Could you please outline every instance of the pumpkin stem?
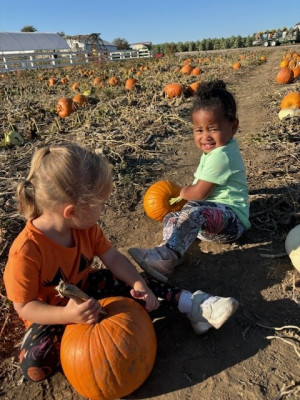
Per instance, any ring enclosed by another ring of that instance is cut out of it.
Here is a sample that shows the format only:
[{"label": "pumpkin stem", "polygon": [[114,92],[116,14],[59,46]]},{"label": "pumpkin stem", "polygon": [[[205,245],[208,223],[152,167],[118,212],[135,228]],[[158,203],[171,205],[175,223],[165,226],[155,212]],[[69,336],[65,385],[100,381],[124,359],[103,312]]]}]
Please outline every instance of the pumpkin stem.
[{"label": "pumpkin stem", "polygon": [[[84,292],[76,286],[72,284],[64,282],[63,280],[60,280],[59,285],[57,285],[55,289],[58,291],[58,296],[62,297],[66,297],[74,300],[79,304],[80,304],[89,299],[91,298]],[[103,315],[107,315],[107,313],[102,307],[101,309],[101,314]]]},{"label": "pumpkin stem", "polygon": [[182,198],[183,197],[179,196],[175,198],[170,198],[169,200],[169,204],[172,205],[179,203],[182,199]]}]

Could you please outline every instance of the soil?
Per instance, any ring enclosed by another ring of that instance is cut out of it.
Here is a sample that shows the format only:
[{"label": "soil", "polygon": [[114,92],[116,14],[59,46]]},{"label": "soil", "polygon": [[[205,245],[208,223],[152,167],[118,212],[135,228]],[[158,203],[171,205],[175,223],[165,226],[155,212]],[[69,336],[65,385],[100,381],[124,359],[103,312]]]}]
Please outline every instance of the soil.
[{"label": "soil", "polygon": [[[240,126],[237,137],[246,165],[250,191],[251,227],[237,243],[222,245],[197,241],[189,249],[181,266],[176,268],[170,282],[193,292],[199,289],[218,295],[235,297],[240,303],[239,310],[223,327],[200,336],[195,335],[187,319],[177,311],[171,310],[163,303],[159,309],[151,314],[157,335],[158,347],[155,365],[147,381],[127,399],[188,400],[238,400],[275,400],[300,398],[299,338],[300,314],[300,278],[284,249],[285,237],[291,228],[300,223],[299,119],[280,122],[277,115],[283,94],[300,89],[300,80],[288,85],[278,85],[275,78],[279,68],[279,62],[288,49],[282,47],[263,50],[268,62],[248,65],[237,71],[227,70],[225,79],[229,89],[235,94],[238,103]],[[143,210],[142,197],[147,187],[158,180],[168,179],[182,185],[189,183],[198,164],[200,155],[194,146],[189,119],[190,103],[188,99],[170,101],[179,121],[184,120],[179,131],[175,123],[169,133],[159,139],[150,159],[140,159],[137,166],[117,181],[116,189],[101,219],[101,226],[119,250],[125,253],[131,246],[150,247],[161,242],[162,224],[148,218]],[[42,383],[30,383],[23,380],[18,365],[18,348],[24,332],[2,289],[2,323],[1,331],[0,398],[6,400],[39,400],[82,399],[68,383],[61,371]],[[12,235],[16,235],[22,226],[20,222],[10,226]],[[29,158],[31,148],[27,147],[20,159]],[[8,253],[6,247],[1,253],[3,264]],[[300,53],[300,46],[296,45],[291,48]]]}]

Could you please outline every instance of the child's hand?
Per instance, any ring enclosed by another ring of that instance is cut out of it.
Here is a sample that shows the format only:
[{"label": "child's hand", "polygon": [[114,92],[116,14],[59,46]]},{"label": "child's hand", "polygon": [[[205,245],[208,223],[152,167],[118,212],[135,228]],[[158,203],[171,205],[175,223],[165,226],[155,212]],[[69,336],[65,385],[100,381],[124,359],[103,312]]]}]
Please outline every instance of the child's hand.
[{"label": "child's hand", "polygon": [[158,300],[154,294],[150,290],[146,292],[147,291],[143,291],[132,289],[131,289],[130,293],[133,298],[146,301],[145,302],[145,307],[148,312],[152,311],[156,309],[160,306],[160,304]]},{"label": "child's hand", "polygon": [[65,312],[67,312],[71,323],[86,323],[90,324],[99,322],[99,315],[103,315],[101,312],[101,307],[98,301],[92,298],[78,305],[74,300],[70,299],[67,304],[65,308]]}]

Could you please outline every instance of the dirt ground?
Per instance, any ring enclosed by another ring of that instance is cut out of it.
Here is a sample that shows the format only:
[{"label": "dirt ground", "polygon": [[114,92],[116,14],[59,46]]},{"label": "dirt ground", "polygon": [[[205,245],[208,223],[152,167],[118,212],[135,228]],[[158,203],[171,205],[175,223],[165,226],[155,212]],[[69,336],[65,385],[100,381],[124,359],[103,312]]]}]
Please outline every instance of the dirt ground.
[{"label": "dirt ground", "polygon": [[[281,57],[288,50],[281,48],[263,49],[268,61],[259,65],[250,65],[239,71],[229,72],[226,81],[228,87],[235,95],[238,102],[240,126],[237,136],[247,169],[248,181],[250,189],[251,227],[237,243],[223,245],[195,242],[188,251],[183,264],[175,270],[171,283],[192,291],[199,289],[215,294],[234,297],[241,303],[236,315],[219,330],[212,330],[201,336],[196,336],[184,315],[170,309],[164,304],[152,314],[158,342],[157,358],[152,373],[144,384],[127,398],[131,399],[184,400],[261,400],[294,400],[300,397],[299,339],[300,313],[300,283],[299,274],[293,267],[284,249],[284,240],[289,230],[300,222],[299,120],[280,122],[277,116],[282,95],[293,90],[300,90],[300,81],[285,86],[275,83]],[[161,179],[168,179],[182,185],[191,182],[194,171],[197,167],[200,155],[194,145],[188,121],[185,130],[162,139],[163,146],[159,156],[152,159],[152,166],[146,180],[140,184],[126,186],[126,182],[119,186],[110,201],[101,220],[101,225],[109,237],[122,252],[132,246],[150,247],[161,242],[162,225],[145,216],[142,204],[142,196],[149,184]],[[70,400],[82,399],[70,386],[61,371],[44,382],[34,384],[22,380],[18,365],[18,346],[23,334],[22,327],[12,312],[8,320],[3,321],[1,358],[0,371],[0,398],[4,400]],[[181,119],[189,120],[189,105],[183,102],[177,108]],[[294,50],[300,52],[300,46],[293,46]],[[3,293],[0,301],[7,302]]]}]

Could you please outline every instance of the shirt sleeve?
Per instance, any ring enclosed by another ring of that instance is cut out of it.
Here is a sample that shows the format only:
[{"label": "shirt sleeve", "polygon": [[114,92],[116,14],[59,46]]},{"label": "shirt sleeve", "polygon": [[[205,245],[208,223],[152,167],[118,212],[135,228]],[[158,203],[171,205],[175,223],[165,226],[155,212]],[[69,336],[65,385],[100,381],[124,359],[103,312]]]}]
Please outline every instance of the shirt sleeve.
[{"label": "shirt sleeve", "polygon": [[40,270],[39,272],[40,265],[39,261],[41,258],[39,251],[35,246],[27,245],[19,251],[14,251],[14,247],[11,248],[9,258],[4,271],[4,280],[7,296],[11,301],[19,303],[25,303],[37,299],[39,292],[39,278]]}]

